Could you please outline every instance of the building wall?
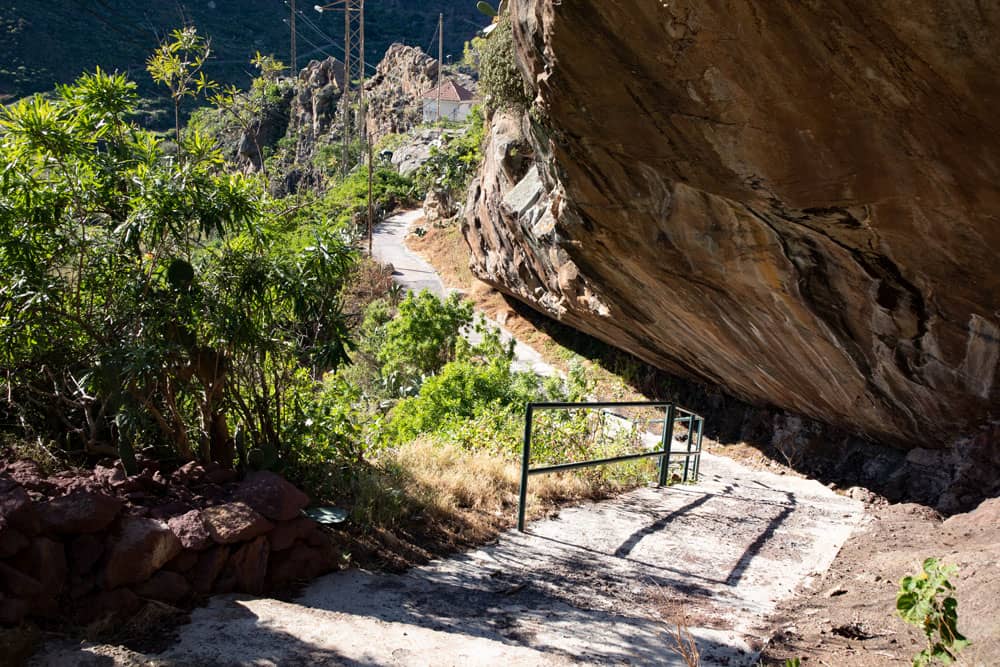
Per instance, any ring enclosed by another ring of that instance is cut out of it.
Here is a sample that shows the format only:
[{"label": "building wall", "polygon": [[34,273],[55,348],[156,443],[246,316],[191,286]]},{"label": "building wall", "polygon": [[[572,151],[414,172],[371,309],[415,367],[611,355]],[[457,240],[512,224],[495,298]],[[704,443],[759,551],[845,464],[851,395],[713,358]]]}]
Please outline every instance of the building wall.
[{"label": "building wall", "polygon": [[[456,121],[463,121],[468,116],[472,106],[472,102],[458,102],[443,100],[441,102],[441,118]],[[437,104],[437,99],[425,99],[423,117],[424,122],[435,122],[438,117],[436,110]]]}]

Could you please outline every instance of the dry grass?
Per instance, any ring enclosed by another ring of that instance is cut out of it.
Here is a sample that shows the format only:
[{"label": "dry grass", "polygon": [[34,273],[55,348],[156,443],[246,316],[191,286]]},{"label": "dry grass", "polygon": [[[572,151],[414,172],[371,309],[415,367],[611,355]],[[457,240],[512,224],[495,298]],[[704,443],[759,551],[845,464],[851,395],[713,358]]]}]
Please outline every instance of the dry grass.
[{"label": "dry grass", "polygon": [[[487,452],[470,452],[450,444],[436,443],[428,439],[418,439],[400,448],[391,454],[393,466],[403,472],[403,491],[416,501],[435,520],[447,522],[462,521],[489,524],[491,529],[502,528],[512,525],[518,501],[519,481],[519,466]],[[529,488],[528,505],[529,517],[539,517],[549,512],[557,505],[602,497],[608,489],[579,476],[568,474],[553,474],[533,478]]]}]

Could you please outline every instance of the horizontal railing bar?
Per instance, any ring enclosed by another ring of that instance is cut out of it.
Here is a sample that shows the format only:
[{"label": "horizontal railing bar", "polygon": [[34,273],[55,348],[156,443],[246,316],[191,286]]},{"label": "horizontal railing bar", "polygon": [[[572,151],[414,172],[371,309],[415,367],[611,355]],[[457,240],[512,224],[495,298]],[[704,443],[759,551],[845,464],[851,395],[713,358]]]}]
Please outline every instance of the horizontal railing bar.
[{"label": "horizontal railing bar", "polygon": [[[672,404],[667,402],[629,401],[619,402],[612,401],[610,402],[533,402],[528,404],[535,409],[556,409],[579,408],[599,408],[622,407],[649,407],[666,408]],[[702,419],[700,415],[691,410],[675,404],[675,409],[684,412],[697,418]]]},{"label": "horizontal railing bar", "polygon": [[564,470],[569,470],[598,465],[645,458],[660,457],[664,457],[664,453],[661,449],[657,451],[626,455],[602,459],[584,461],[553,465],[530,469],[527,474],[532,475],[553,472]]},{"label": "horizontal railing bar", "polygon": [[655,402],[636,401],[632,402],[537,402],[529,403],[530,406],[537,409],[555,409],[578,408],[626,407],[667,407],[671,404],[668,402]]}]

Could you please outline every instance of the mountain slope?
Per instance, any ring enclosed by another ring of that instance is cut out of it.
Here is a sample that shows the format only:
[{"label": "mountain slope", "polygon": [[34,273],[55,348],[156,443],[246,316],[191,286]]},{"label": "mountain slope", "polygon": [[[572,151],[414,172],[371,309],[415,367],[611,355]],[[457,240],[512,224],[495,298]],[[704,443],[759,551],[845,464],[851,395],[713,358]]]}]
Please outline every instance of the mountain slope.
[{"label": "mountain slope", "polygon": [[[139,3],[122,0],[64,0],[60,2],[40,2],[36,0],[16,0],[0,8],[0,101],[54,88],[55,84],[68,82],[98,65],[105,69],[126,71],[148,91],[153,86],[144,70],[145,61],[160,37],[185,24],[194,23],[202,33],[211,37],[215,55],[208,74],[217,80],[244,85],[248,83],[249,58],[258,50],[289,61],[289,7],[281,0],[215,0]],[[451,2],[447,0],[370,0],[366,5],[366,60],[373,65],[379,61],[390,44],[397,41],[437,51],[436,31],[439,12],[444,14],[445,53],[460,60],[464,43],[487,21],[475,8],[475,2]],[[317,14],[308,0],[299,0],[298,65],[303,67],[310,58],[343,57],[343,14]]]}]

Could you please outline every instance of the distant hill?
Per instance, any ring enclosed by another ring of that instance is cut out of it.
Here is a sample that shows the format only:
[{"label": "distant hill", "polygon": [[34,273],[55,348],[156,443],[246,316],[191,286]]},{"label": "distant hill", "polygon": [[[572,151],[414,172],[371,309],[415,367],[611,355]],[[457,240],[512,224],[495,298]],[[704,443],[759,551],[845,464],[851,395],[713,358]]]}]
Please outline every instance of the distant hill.
[{"label": "distant hill", "polygon": [[[145,60],[163,36],[187,23],[196,25],[201,33],[211,37],[215,59],[207,69],[211,78],[240,85],[248,84],[249,58],[258,50],[289,62],[289,6],[282,0],[162,0],[155,2],[135,2],[131,0],[14,0],[0,5],[0,101],[17,98],[34,92],[51,90],[55,84],[68,82],[99,65],[104,69],[126,71],[148,94],[154,87],[145,71]],[[366,54],[368,63],[377,64],[390,44],[397,41],[427,49],[436,57],[437,44],[436,31],[439,11],[444,15],[445,53],[460,60],[463,46],[487,21],[476,9],[474,0],[366,0]],[[312,0],[298,0],[298,58],[300,68],[311,58],[342,57],[343,14],[316,14]]]}]

